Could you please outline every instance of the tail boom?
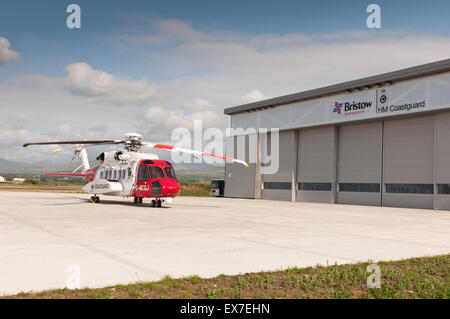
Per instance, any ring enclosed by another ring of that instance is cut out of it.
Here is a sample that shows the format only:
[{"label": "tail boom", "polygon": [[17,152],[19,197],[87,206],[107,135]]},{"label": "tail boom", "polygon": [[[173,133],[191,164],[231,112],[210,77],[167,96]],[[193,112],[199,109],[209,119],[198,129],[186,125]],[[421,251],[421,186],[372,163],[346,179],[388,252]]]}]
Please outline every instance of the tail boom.
[{"label": "tail boom", "polygon": [[87,174],[83,174],[67,173],[47,173],[44,175],[59,176],[70,176],[85,177],[86,175]]}]

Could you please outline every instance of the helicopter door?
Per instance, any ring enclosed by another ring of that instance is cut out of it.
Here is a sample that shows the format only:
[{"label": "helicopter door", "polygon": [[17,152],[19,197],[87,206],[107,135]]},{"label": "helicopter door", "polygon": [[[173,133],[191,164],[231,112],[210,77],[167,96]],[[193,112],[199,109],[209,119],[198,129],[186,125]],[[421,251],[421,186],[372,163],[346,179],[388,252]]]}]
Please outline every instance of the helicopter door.
[{"label": "helicopter door", "polygon": [[139,168],[137,181],[135,189],[135,193],[134,196],[137,197],[148,197],[148,195],[147,195],[150,190],[150,185],[149,180],[150,176],[149,174],[148,167],[145,165],[141,165]]},{"label": "helicopter door", "polygon": [[158,197],[161,195],[162,190],[161,179],[165,178],[164,172],[160,166],[150,166],[148,167],[149,171],[151,184],[151,196]]}]

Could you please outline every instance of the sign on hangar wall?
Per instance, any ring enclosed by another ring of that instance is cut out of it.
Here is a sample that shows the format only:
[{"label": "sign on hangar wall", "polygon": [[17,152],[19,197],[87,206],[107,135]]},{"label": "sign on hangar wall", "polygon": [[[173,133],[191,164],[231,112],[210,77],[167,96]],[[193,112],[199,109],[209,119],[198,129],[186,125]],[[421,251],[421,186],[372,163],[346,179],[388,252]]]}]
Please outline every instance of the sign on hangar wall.
[{"label": "sign on hangar wall", "polygon": [[272,108],[254,112],[244,112],[232,115],[232,128],[255,129],[264,128],[268,129],[277,128],[281,130],[314,126],[349,122],[358,120],[378,118],[450,108],[450,72],[446,73],[399,82],[392,85],[355,92],[324,97],[298,102],[283,105]]}]

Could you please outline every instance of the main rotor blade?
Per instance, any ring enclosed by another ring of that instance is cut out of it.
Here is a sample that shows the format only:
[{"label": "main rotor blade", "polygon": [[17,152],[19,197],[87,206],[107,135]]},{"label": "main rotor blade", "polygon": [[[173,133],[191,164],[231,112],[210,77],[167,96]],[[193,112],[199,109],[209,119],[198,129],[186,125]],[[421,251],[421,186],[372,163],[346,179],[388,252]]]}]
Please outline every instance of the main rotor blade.
[{"label": "main rotor blade", "polygon": [[60,147],[50,152],[51,154],[55,154],[62,151],[73,150],[74,150],[81,146],[84,147],[91,147],[99,145],[109,145],[107,144],[90,144],[86,145],[76,144],[77,145],[72,145],[64,147]]},{"label": "main rotor blade", "polygon": [[120,144],[125,143],[125,141],[119,140],[93,140],[89,141],[83,140],[81,141],[63,141],[45,142],[27,143],[23,144],[23,147],[27,147],[31,145],[64,145],[71,144],[86,145],[90,145],[94,144],[98,145],[105,144]]},{"label": "main rotor blade", "polygon": [[204,153],[204,152],[187,149],[179,148],[172,146],[160,144],[151,143],[147,142],[142,142],[142,146],[155,148],[156,149],[160,149],[175,152],[186,153],[195,155],[212,157],[241,164],[247,167],[248,167],[248,163],[244,161],[237,159],[232,158],[208,153]]}]

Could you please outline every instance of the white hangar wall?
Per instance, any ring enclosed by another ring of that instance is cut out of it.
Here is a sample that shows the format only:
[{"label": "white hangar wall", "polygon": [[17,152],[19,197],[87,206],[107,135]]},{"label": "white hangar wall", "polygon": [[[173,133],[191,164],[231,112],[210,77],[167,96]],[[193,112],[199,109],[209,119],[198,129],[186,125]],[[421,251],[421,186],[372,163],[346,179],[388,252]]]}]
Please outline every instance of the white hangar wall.
[{"label": "white hangar wall", "polygon": [[[251,164],[251,173],[233,172],[240,169],[237,164],[226,164],[225,196],[278,200],[423,208],[450,209],[450,72],[395,83],[391,85],[355,92],[328,96],[255,111],[232,114],[232,128],[254,129],[269,128],[280,128],[280,168],[275,174],[260,174],[261,163]],[[259,155],[262,145],[258,147],[248,151]],[[230,137],[228,141],[235,141],[237,137]]]}]

